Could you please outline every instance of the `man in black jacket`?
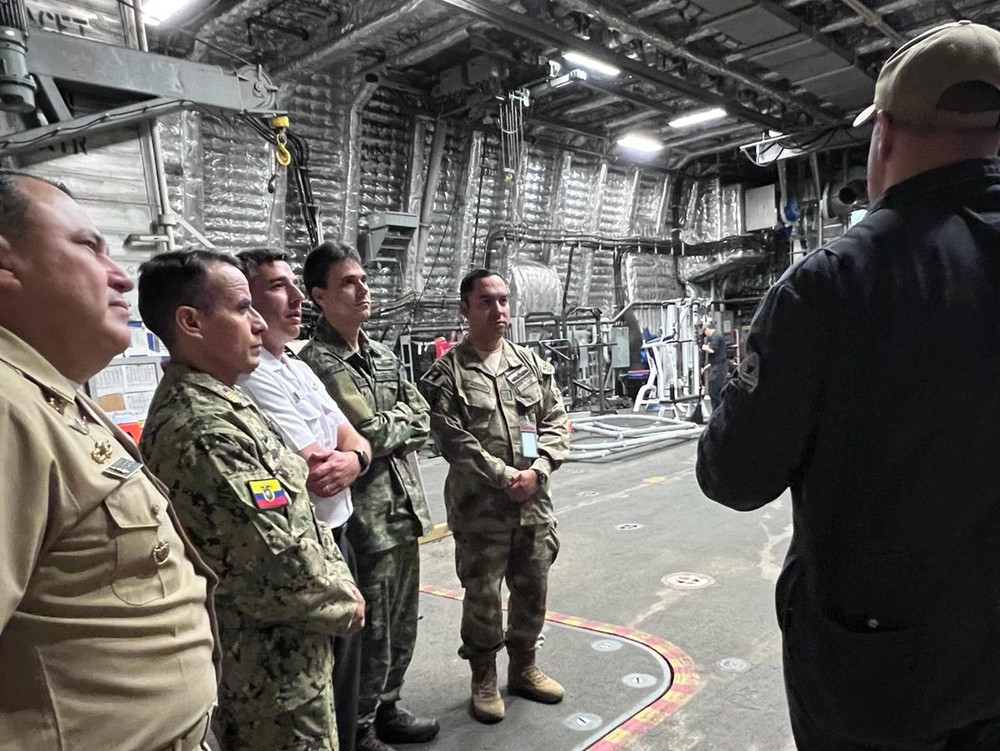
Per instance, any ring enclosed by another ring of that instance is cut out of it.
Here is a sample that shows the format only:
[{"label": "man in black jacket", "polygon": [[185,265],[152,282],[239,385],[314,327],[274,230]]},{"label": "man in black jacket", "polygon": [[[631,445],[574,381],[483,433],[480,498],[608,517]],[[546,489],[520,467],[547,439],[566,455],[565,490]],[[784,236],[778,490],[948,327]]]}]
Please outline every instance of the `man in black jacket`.
[{"label": "man in black jacket", "polygon": [[[962,21],[927,31],[892,54],[878,78],[874,103],[856,122],[874,121],[868,168],[869,197],[874,202],[866,218],[841,238],[790,268],[768,293],[752,325],[745,358],[699,444],[697,478],[707,496],[741,511],[759,508],[791,487],[795,532],[777,590],[778,616],[784,639],[785,680],[794,735],[801,751],[996,751],[1000,746],[1000,477],[996,472],[1000,418],[1000,71],[1000,31]],[[986,346],[970,347],[962,332],[974,321]]]}]

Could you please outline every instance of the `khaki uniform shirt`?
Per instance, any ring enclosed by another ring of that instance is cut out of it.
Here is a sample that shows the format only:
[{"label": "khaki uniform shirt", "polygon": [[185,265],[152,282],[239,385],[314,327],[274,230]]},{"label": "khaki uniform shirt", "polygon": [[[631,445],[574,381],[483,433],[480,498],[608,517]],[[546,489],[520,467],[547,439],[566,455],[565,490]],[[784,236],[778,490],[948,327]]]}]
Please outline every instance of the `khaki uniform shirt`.
[{"label": "khaki uniform shirt", "polygon": [[358,432],[370,442],[373,454],[370,470],[350,486],[356,509],[346,530],[351,543],[359,554],[373,553],[390,549],[430,531],[430,514],[416,461],[416,452],[429,437],[429,406],[412,383],[407,380],[401,364],[390,349],[361,333],[358,352],[352,352],[342,338],[325,320],[321,318],[314,336],[298,355],[309,365]]},{"label": "khaki uniform shirt", "polygon": [[353,580],[328,527],[316,521],[306,489],[306,462],[289,449],[247,396],[210,376],[181,365],[169,364],[154,396],[139,445],[151,468],[166,485],[188,533],[221,579],[216,597],[223,648],[223,672],[219,709],[229,719],[259,719],[294,710],[315,698],[330,679],[333,658],[331,635],[345,633],[357,608],[354,597],[344,584]]},{"label": "khaki uniform shirt", "polygon": [[[491,373],[476,351],[465,341],[434,362],[421,384],[431,404],[431,429],[441,453],[450,465],[444,491],[449,525],[453,531],[475,532],[498,531],[525,525],[549,523],[555,520],[547,479],[563,462],[569,447],[567,417],[555,379],[553,367],[530,350],[505,341],[497,372]],[[521,505],[511,500],[505,489],[516,470],[537,469],[544,477],[536,497]],[[525,457],[522,443],[522,427],[534,429],[532,440],[537,442],[537,458]]]},{"label": "khaki uniform shirt", "polygon": [[217,682],[210,595],[216,581],[182,533],[161,485],[135,461],[139,455],[131,440],[31,347],[4,328],[0,328],[0,671],[0,749],[7,751],[156,751],[182,735],[204,715],[215,699]]}]

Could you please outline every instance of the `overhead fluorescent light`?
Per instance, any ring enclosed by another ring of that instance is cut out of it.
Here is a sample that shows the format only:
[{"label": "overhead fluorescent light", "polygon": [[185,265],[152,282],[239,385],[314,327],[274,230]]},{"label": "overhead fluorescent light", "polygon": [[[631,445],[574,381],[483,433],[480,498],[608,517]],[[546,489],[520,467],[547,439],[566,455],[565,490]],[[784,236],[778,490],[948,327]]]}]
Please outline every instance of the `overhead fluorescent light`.
[{"label": "overhead fluorescent light", "polygon": [[150,0],[150,2],[142,4],[143,22],[148,26],[157,26],[171,18],[181,10],[189,5],[192,0]]},{"label": "overhead fluorescent light", "polygon": [[628,133],[617,139],[617,144],[623,148],[643,153],[654,153],[664,149],[664,143],[652,136],[639,133]]},{"label": "overhead fluorescent light", "polygon": [[572,51],[563,52],[563,59],[571,64],[579,66],[596,73],[606,76],[612,77],[620,74],[620,69],[614,66],[584,54]]},{"label": "overhead fluorescent light", "polygon": [[668,126],[675,128],[683,128],[723,118],[727,116],[726,112],[723,108],[720,107],[693,113],[669,121]]}]

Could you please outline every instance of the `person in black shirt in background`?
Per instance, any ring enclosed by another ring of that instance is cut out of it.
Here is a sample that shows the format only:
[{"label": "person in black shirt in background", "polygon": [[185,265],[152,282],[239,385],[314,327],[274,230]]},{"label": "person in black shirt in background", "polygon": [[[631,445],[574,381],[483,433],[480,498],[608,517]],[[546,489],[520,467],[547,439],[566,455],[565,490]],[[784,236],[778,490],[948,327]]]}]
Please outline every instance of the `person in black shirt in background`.
[{"label": "person in black shirt in background", "polygon": [[722,334],[716,330],[714,321],[708,320],[703,325],[702,336],[703,342],[700,348],[707,354],[709,366],[707,384],[713,412],[718,408],[722,401],[722,392],[728,372],[726,348],[726,343]]}]

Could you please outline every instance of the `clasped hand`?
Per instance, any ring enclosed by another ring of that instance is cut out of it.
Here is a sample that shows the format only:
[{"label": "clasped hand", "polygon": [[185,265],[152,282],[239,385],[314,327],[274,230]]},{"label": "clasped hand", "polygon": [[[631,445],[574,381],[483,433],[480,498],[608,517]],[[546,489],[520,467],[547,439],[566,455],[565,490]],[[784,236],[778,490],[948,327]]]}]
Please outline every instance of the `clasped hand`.
[{"label": "clasped hand", "polygon": [[357,455],[353,452],[324,449],[320,451],[313,452],[307,459],[309,470],[306,486],[309,492],[319,496],[328,497],[335,495],[350,486],[360,473],[360,464]]}]

